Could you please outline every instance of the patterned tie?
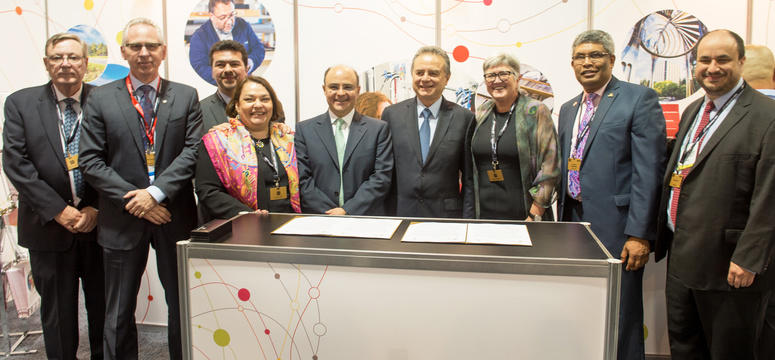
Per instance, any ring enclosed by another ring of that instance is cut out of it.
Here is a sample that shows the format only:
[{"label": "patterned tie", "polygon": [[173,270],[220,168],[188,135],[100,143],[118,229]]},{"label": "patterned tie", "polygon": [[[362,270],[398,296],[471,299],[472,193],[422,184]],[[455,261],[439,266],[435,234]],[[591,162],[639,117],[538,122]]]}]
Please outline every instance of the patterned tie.
[{"label": "patterned tie", "polygon": [[430,109],[426,108],[422,111],[421,115],[424,119],[419,130],[420,139],[421,153],[423,163],[425,163],[428,154],[430,142],[430,127],[429,120],[432,115]]},{"label": "patterned tie", "polygon": [[[700,122],[694,135],[691,141],[695,141],[702,132],[709,122],[711,111],[715,109],[714,101],[709,101],[704,109]],[[681,187],[672,187],[672,198],[670,206],[670,218],[675,228],[677,217],[677,210],[680,191]],[[697,144],[694,151],[698,156],[704,139],[704,135]],[[688,167],[680,170],[680,175],[684,178],[687,176],[692,167]]]},{"label": "patterned tie", "polygon": [[[64,112],[64,118],[63,123],[66,140],[69,140],[69,137],[72,133],[73,129],[76,124],[78,116],[72,105],[77,101],[71,98],[67,98],[63,100],[66,105]],[[84,187],[83,178],[79,168],[73,170],[73,176],[76,194],[79,198],[83,198]],[[75,136],[69,144],[67,144],[67,151],[71,156],[78,154],[79,150],[80,129],[77,129]]]},{"label": "patterned tie", "polygon": [[[577,133],[581,134],[588,125],[594,114],[594,101],[599,94],[594,93],[588,93],[584,105],[584,112],[578,127]],[[579,199],[581,188],[580,190],[579,172],[576,170],[569,170],[568,179],[569,179],[568,188],[570,196],[575,199]],[[578,159],[581,159],[583,154],[586,143],[589,134],[588,130],[583,136],[577,145],[576,148],[571,157]]]},{"label": "patterned tie", "polygon": [[151,125],[152,119],[154,118],[153,109],[153,105],[151,99],[151,93],[154,89],[149,85],[141,85],[137,90],[140,95],[139,101],[143,111],[145,124],[149,128]]},{"label": "patterned tie", "polygon": [[339,200],[339,206],[343,206],[344,202],[343,187],[343,181],[342,172],[346,142],[344,132],[344,128],[346,124],[342,118],[338,118],[335,122],[336,127],[335,138],[336,145],[339,165],[340,181]]}]

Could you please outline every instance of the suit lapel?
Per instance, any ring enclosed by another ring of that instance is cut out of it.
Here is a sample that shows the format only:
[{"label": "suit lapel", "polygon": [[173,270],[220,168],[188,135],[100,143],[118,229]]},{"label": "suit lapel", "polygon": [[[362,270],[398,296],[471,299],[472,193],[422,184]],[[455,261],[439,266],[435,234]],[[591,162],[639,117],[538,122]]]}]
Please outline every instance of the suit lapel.
[{"label": "suit lapel", "polygon": [[747,87],[738,99],[727,115],[722,121],[709,139],[705,143],[702,147],[693,167],[697,167],[700,163],[706,159],[708,155],[737,123],[741,121],[748,112],[751,101],[751,89]]},{"label": "suit lapel", "polygon": [[117,105],[117,109],[123,116],[125,121],[124,122],[128,129],[127,130],[131,135],[141,155],[144,156],[144,147],[143,134],[145,130],[141,124],[140,125],[141,120],[137,111],[133,106],[128,89],[127,89],[125,81],[119,81],[116,89],[117,93],[116,99]]},{"label": "suit lapel", "polygon": [[582,163],[585,161],[590,148],[596,134],[601,125],[605,120],[606,113],[608,111],[618,95],[618,81],[616,78],[612,77],[604,92],[593,117],[591,121],[589,133],[582,157]]},{"label": "suit lapel", "polygon": [[39,99],[39,104],[38,109],[41,126],[45,133],[56,157],[61,166],[66,170],[66,165],[64,159],[64,151],[62,147],[62,142],[60,136],[60,126],[59,113],[57,107],[56,100],[51,87],[50,81],[45,87]]},{"label": "suit lapel", "polygon": [[174,93],[170,86],[170,82],[162,79],[161,88],[157,96],[159,96],[159,108],[158,108],[155,138],[154,149],[157,155],[162,147],[165,136],[167,125],[168,124],[174,97]]},{"label": "suit lapel", "polygon": [[676,135],[676,141],[673,147],[673,150],[666,167],[665,174],[663,179],[665,184],[669,183],[671,175],[675,169],[682,146],[687,133],[691,127],[694,119],[695,119],[703,100],[700,99],[689,105],[685,110],[679,126],[679,130]]},{"label": "suit lapel", "polygon": [[563,137],[559,140],[562,141],[564,151],[561,157],[564,161],[562,162],[566,163],[570,152],[570,148],[572,144],[573,128],[575,120],[578,115],[579,107],[582,97],[582,95],[578,95],[573,101],[571,107],[572,111],[563,114],[566,115],[561,119],[560,124],[562,127],[559,132]]},{"label": "suit lapel", "polygon": [[[439,111],[435,130],[425,163],[430,163],[431,160],[436,150],[444,139],[451,122],[452,111],[447,111],[451,107],[449,102],[442,97],[442,102]],[[418,130],[418,144],[419,142],[419,128]],[[416,120],[414,124],[418,124]]]},{"label": "suit lapel", "polygon": [[405,121],[403,128],[408,129],[408,142],[414,151],[417,163],[422,167],[423,163],[420,144],[418,120],[417,109],[417,99],[416,96],[413,101],[408,102],[406,111],[407,115],[402,121]]},{"label": "suit lapel", "polygon": [[[358,144],[363,137],[367,129],[361,118],[361,114],[355,112],[350,127],[344,155],[343,160],[343,164],[348,164],[350,158]],[[342,168],[345,169],[344,165]]]},{"label": "suit lapel", "polygon": [[333,163],[339,168],[337,150],[329,114],[327,112],[322,115],[317,117],[316,122],[316,133],[324,147],[329,154]]}]

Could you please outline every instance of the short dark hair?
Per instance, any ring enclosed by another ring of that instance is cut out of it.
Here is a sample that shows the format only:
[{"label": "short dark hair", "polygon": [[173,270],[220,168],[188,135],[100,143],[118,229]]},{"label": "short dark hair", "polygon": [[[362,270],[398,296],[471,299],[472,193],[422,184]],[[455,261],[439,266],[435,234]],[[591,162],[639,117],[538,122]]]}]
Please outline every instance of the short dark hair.
[{"label": "short dark hair", "polygon": [[213,53],[221,51],[231,51],[240,52],[243,64],[243,65],[247,67],[248,61],[248,57],[247,52],[244,46],[240,43],[236,41],[232,40],[222,40],[213,44],[209,51],[209,63],[212,67],[213,61]]},{"label": "short dark hair", "polygon": [[702,35],[695,45],[693,52],[696,58],[697,54],[697,50],[702,40],[707,36],[713,33],[718,32],[725,32],[731,36],[735,40],[738,54],[738,59],[741,59],[745,57],[745,46],[744,41],[739,35],[732,31],[727,29],[717,29],[719,30],[714,30],[706,33]]},{"label": "short dark hair", "polygon": [[209,0],[208,7],[208,12],[211,13],[212,13],[214,8],[216,4],[232,4],[234,3],[233,0]]},{"label": "short dark hair", "polygon": [[359,86],[359,76],[356,70],[355,69],[351,67],[346,65],[338,64],[339,65],[334,65],[327,68],[324,73],[324,80],[323,84],[325,85],[325,80],[327,75],[332,68],[340,66],[345,67],[349,69],[355,74],[356,80],[356,85]]},{"label": "short dark hair", "polygon": [[281,122],[281,123],[285,121],[284,111],[282,105],[277,96],[274,90],[268,81],[262,77],[253,75],[250,75],[239,84],[236,89],[233,97],[226,108],[226,112],[229,117],[236,117],[238,114],[236,107],[240,97],[243,87],[249,82],[257,83],[263,86],[269,94],[272,101],[273,108],[271,118],[270,116],[270,121]]}]

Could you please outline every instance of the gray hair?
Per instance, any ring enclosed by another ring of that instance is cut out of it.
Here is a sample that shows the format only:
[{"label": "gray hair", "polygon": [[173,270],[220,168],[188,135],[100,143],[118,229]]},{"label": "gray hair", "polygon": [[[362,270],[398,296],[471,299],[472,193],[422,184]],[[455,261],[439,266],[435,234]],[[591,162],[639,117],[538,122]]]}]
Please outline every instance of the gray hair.
[{"label": "gray hair", "polygon": [[610,55],[614,55],[615,48],[614,47],[614,43],[611,35],[604,31],[600,30],[589,30],[583,32],[576,37],[573,43],[572,48],[572,55],[576,48],[576,47],[583,43],[591,43],[598,44],[602,45],[605,51]]},{"label": "gray hair", "polygon": [[129,21],[125,26],[122,32],[122,42],[121,46],[125,46],[127,43],[127,36],[128,30],[132,27],[136,25],[143,24],[151,26],[156,30],[159,40],[163,45],[167,45],[165,40],[161,29],[151,20],[147,18],[139,17],[140,18],[135,18]]},{"label": "gray hair", "polygon": [[423,46],[417,51],[412,60],[411,70],[413,71],[414,67],[415,60],[420,56],[424,54],[429,54],[436,55],[440,57],[444,60],[446,74],[451,76],[451,71],[450,60],[448,55],[446,51],[445,51],[439,47],[435,46]]},{"label": "gray hair", "polygon": [[504,65],[510,67],[514,72],[516,76],[520,76],[520,64],[517,58],[511,55],[504,53],[489,57],[483,63],[483,72],[485,72],[490,68],[497,66]]},{"label": "gray hair", "polygon": [[51,36],[46,42],[44,52],[45,55],[48,56],[48,50],[53,47],[60,42],[67,40],[72,40],[77,42],[81,45],[82,49],[82,53],[83,57],[88,57],[87,45],[78,35],[71,33],[59,33]]}]

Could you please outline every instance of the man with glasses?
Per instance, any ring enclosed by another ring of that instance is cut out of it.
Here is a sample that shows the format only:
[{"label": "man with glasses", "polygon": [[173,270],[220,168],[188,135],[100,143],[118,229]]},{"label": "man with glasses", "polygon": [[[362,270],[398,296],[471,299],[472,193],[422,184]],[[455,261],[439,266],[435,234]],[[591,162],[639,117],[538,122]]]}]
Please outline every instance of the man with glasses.
[{"label": "man with glasses", "polygon": [[41,297],[40,315],[47,358],[53,359],[75,359],[79,342],[78,312],[79,278],[83,289],[88,319],[89,340],[92,359],[103,359],[102,341],[105,305],[102,249],[96,242],[97,233],[94,229],[97,223],[97,192],[84,182],[77,160],[83,108],[88,94],[93,87],[82,82],[87,68],[87,45],[76,34],[59,33],[46,41],[44,63],[51,80],[47,84],[20,90],[10,95],[5,102],[5,123],[3,129],[3,167],[6,174],[19,193],[18,244],[29,249],[33,280]]},{"label": "man with glasses", "polygon": [[91,92],[85,111],[86,116],[80,150],[81,168],[86,179],[100,194],[99,242],[104,249],[107,306],[104,339],[105,359],[137,359],[137,334],[134,315],[141,277],[145,269],[150,245],[154,247],[159,277],[164,288],[168,314],[168,341],[171,359],[181,359],[181,346],[176,251],[175,242],[188,238],[197,221],[192,183],[197,147],[202,135],[200,110],[196,90],[188,86],[161,79],[159,69],[167,50],[161,31],[150,19],[138,18],[130,21],[124,28],[121,52],[130,69],[128,77],[102,86]]},{"label": "man with glasses", "polygon": [[248,75],[256,70],[261,64],[265,56],[265,50],[263,45],[248,22],[241,18],[237,17],[233,0],[210,0],[208,4],[209,20],[202,25],[195,31],[190,40],[189,60],[191,65],[200,77],[213,85],[217,84],[212,75],[212,68],[208,54],[212,45],[221,40],[233,40],[242,44],[246,49],[248,56],[246,66]]},{"label": "man with glasses", "polygon": [[[411,68],[415,97],[387,107],[381,118],[389,124],[394,146],[395,168],[389,201],[390,215],[413,217],[463,218],[463,195],[460,190],[460,179],[465,170],[465,153],[464,149],[467,130],[474,119],[474,113],[444,98],[442,94],[451,75],[449,57],[443,49],[433,46],[419,48],[413,59]],[[463,184],[463,191],[471,191],[469,184]],[[468,217],[474,217],[472,212]]]},{"label": "man with glasses", "polygon": [[642,293],[643,268],[648,260],[651,243],[656,239],[656,221],[661,179],[664,169],[666,141],[665,120],[655,92],[645,87],[621,81],[611,75],[615,60],[613,40],[608,33],[598,30],[591,30],[579,34],[573,42],[571,65],[584,92],[562,105],[559,116],[558,127],[562,168],[558,212],[561,220],[590,222],[593,231],[612,255],[622,259],[618,345],[618,359],[641,359],[645,358],[643,324]]}]

